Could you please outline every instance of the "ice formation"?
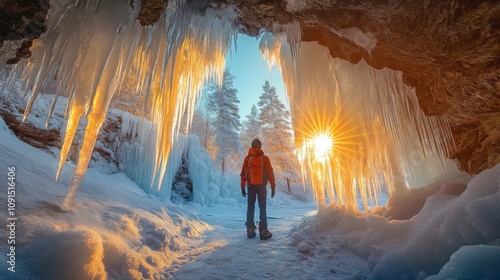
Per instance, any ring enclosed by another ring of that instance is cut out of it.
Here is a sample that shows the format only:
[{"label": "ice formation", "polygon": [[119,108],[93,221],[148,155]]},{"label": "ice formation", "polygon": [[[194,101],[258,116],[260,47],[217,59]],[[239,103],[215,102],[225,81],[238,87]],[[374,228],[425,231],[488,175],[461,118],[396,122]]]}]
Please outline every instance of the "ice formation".
[{"label": "ice formation", "polygon": [[[169,191],[160,191],[164,177],[171,173],[167,169],[171,150],[185,116],[189,125],[195,103],[205,82],[211,79],[222,80],[226,54],[237,32],[232,23],[238,16],[233,6],[207,7],[203,12],[190,8],[190,1],[169,1],[166,10],[156,25],[144,27],[136,22],[138,1],[131,6],[129,1],[87,0],[60,4],[54,0],[48,22],[48,31],[35,43],[32,60],[18,64],[4,80],[3,86],[12,87],[16,81],[22,81],[25,95],[31,93],[25,113],[25,119],[38,95],[56,85],[54,104],[58,96],[68,96],[67,116],[68,120],[56,179],[60,174],[81,118],[88,118],[85,137],[64,203],[64,208],[69,208],[85,174],[100,128],[105,118],[111,98],[132,82],[137,93],[152,97],[151,121],[154,133],[139,132],[142,145],[146,138],[154,136],[155,140],[147,143],[155,149],[133,155],[122,152],[126,163],[155,157],[151,169],[146,163],[141,175],[152,170],[145,180],[157,186],[156,192],[169,197]],[[440,117],[427,117],[420,111],[414,90],[402,84],[401,73],[387,69],[375,70],[362,61],[356,65],[329,56],[327,49],[315,43],[300,43],[300,27],[298,23],[273,27],[273,33],[284,32],[276,37],[267,33],[262,36],[260,48],[271,65],[280,65],[291,106],[296,146],[300,148],[300,156],[307,175],[313,183],[319,207],[334,203],[356,209],[357,199],[361,197],[365,209],[370,205],[377,205],[377,194],[385,187],[391,192],[402,191],[407,187],[419,187],[456,169],[454,163],[446,159],[447,151],[452,139],[446,120]],[[331,146],[318,153],[317,137],[331,137]],[[288,1],[289,5],[300,6],[301,1]],[[124,124],[124,132],[135,129],[128,124]],[[366,46],[371,47],[376,41],[372,37]]]},{"label": "ice formation", "polygon": [[290,12],[296,12],[301,10],[305,8],[306,6],[306,1],[302,0],[286,0],[286,10]]},{"label": "ice formation", "polygon": [[213,160],[204,147],[200,145],[199,138],[195,135],[179,135],[169,155],[168,164],[163,181],[159,183],[159,174],[154,174],[154,163],[151,159],[155,158],[155,135],[156,131],[150,122],[125,112],[121,116],[121,134],[120,145],[117,149],[117,158],[120,170],[124,173],[148,194],[153,194],[160,197],[170,199],[173,180],[181,164],[183,156],[187,158],[188,175],[194,186],[192,200],[201,205],[223,204],[234,205],[243,201],[239,188],[233,187],[239,184],[239,177],[235,175],[230,178],[226,178],[213,168]]},{"label": "ice formation", "polygon": [[126,112],[120,112],[121,125],[120,144],[116,150],[116,156],[120,171],[125,174],[147,193],[168,199],[171,197],[171,187],[175,174],[180,166],[182,157],[185,150],[186,142],[186,137],[183,135],[179,135],[172,147],[168,160],[168,165],[160,182],[160,172],[154,173],[155,163],[154,161],[156,153],[156,135],[157,131],[151,122]]},{"label": "ice formation", "polygon": [[366,32],[366,33],[355,27],[350,28],[337,31],[331,28],[331,31],[340,36],[346,38],[364,49],[369,52],[376,46],[377,42],[377,40],[375,36],[370,32]]},{"label": "ice formation", "polygon": [[12,87],[15,81],[22,81],[24,88],[24,94],[31,93],[25,113],[25,118],[39,93],[47,91],[54,82],[57,87],[55,100],[62,95],[69,97],[67,112],[68,121],[60,158],[60,162],[56,178],[58,178],[66,160],[76,129],[81,118],[88,118],[84,142],[79,155],[78,163],[72,177],[67,195],[62,206],[69,208],[85,174],[96,139],[107,112],[111,97],[123,87],[126,79],[134,79],[137,94],[153,95],[152,121],[156,130],[154,177],[158,176],[159,187],[166,171],[170,150],[178,133],[185,109],[189,120],[204,82],[211,79],[222,80],[226,53],[237,32],[232,23],[238,15],[232,6],[222,6],[215,9],[208,7],[203,13],[190,8],[188,0],[169,1],[165,12],[154,26],[141,26],[136,20],[139,1],[130,6],[130,1],[85,0],[73,2],[52,1],[48,22],[48,30],[35,44],[32,60],[18,64],[4,80],[4,85]]},{"label": "ice formation", "polygon": [[[286,40],[286,34],[275,36],[268,34],[262,37],[260,46],[262,54],[271,64],[276,62],[281,70],[289,99],[296,145],[299,149],[299,157],[304,169],[303,175],[312,182],[319,209],[324,208],[328,204],[336,204],[355,211],[358,207],[356,201],[360,198],[365,209],[378,204],[378,194],[385,188],[391,193],[404,190],[408,187],[419,187],[458,172],[455,162],[445,158],[453,141],[446,119],[442,117],[428,117],[420,110],[414,89],[404,85],[402,81],[402,73],[388,69],[377,70],[371,67],[363,60],[355,65],[340,59],[333,58],[328,54],[328,49],[315,42],[295,44]],[[317,137],[331,137],[331,148],[318,154]]]}]

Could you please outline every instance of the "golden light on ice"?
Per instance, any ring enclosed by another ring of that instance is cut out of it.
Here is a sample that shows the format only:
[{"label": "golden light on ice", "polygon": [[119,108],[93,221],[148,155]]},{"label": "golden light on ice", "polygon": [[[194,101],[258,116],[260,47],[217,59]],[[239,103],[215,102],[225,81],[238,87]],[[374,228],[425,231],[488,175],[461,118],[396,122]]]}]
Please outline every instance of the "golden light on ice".
[{"label": "golden light on ice", "polygon": [[404,84],[401,72],[388,69],[374,69],[363,60],[355,64],[331,56],[329,50],[316,42],[302,42],[300,28],[289,24],[282,34],[262,36],[260,44],[261,52],[270,64],[276,65],[281,70],[290,106],[295,143],[305,185],[311,186],[319,209],[324,209],[329,205],[335,205],[354,211],[377,207],[383,191],[389,195],[405,191],[409,187],[420,187],[432,182],[433,174],[444,174],[457,169],[456,164],[445,158],[453,142],[447,120],[441,117],[428,117],[421,111],[414,89]]},{"label": "golden light on ice", "polygon": [[[328,110],[317,105],[302,109],[296,120],[295,126],[297,130],[296,144],[299,151],[298,155],[303,169],[304,181],[309,181],[313,189],[314,195],[319,207],[322,208],[329,204],[335,204],[346,207],[351,210],[357,209],[356,195],[359,184],[351,180],[354,174],[358,175],[359,170],[351,168],[349,163],[362,161],[365,154],[362,143],[367,134],[365,124],[357,120],[351,106],[348,110],[342,106],[337,107],[337,110]],[[371,196],[367,191],[360,194],[366,197]]]}]

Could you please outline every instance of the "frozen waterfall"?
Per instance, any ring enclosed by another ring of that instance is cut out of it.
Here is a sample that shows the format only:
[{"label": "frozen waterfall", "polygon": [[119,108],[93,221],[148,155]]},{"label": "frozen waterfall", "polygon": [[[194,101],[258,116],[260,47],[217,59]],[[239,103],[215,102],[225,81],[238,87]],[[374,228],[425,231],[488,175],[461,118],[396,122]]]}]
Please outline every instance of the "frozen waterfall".
[{"label": "frozen waterfall", "polygon": [[[337,204],[353,210],[358,209],[357,200],[361,198],[364,208],[378,205],[378,194],[385,188],[390,194],[410,188],[420,187],[458,172],[455,162],[446,158],[449,149],[453,144],[452,135],[445,117],[427,117],[420,109],[414,89],[403,84],[401,72],[385,69],[377,70],[371,67],[363,60],[355,65],[343,60],[330,57],[328,49],[315,42],[301,42],[297,47],[297,41],[290,42],[287,29],[283,34],[276,36],[267,33],[261,39],[260,50],[270,63],[275,63],[281,70],[291,106],[292,124],[305,179],[310,180],[314,188],[316,198],[320,209],[329,204]],[[292,36],[296,37],[297,32],[292,30]]]},{"label": "frozen waterfall", "polygon": [[88,118],[84,143],[80,151],[78,162],[70,183],[70,187],[63,206],[69,208],[85,174],[96,139],[107,112],[111,98],[132,80],[137,94],[147,96],[152,95],[152,122],[156,129],[156,147],[153,177],[158,177],[158,188],[161,184],[166,170],[171,148],[177,136],[185,111],[189,120],[197,98],[205,82],[211,79],[222,80],[226,54],[237,32],[232,23],[238,15],[230,5],[198,11],[190,8],[189,3],[181,0],[169,1],[165,12],[155,26],[142,26],[136,21],[139,4],[137,0],[131,8],[130,1],[84,0],[62,4],[58,1],[52,1],[48,22],[48,31],[35,42],[32,59],[17,65],[3,81],[11,88],[17,80],[22,82],[25,95],[31,93],[25,113],[27,115],[38,94],[48,91],[53,82],[57,86],[56,96],[68,96],[67,114],[68,122],[60,157],[60,162],[56,178],[58,178],[67,158],[80,118]]}]

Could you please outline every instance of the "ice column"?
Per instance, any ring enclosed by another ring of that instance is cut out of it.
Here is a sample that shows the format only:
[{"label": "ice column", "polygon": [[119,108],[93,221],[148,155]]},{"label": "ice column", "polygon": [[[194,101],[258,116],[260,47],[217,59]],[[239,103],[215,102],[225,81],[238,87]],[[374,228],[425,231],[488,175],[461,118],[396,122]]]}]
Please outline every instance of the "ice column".
[{"label": "ice column", "polygon": [[172,151],[169,155],[169,161],[163,181],[159,183],[159,173],[154,173],[155,162],[154,162],[156,150],[156,130],[150,121],[138,117],[124,111],[121,116],[121,127],[120,144],[117,148],[116,157],[119,165],[119,169],[125,174],[147,193],[169,200],[171,196],[171,188],[175,175],[181,164],[182,156],[185,153],[187,140],[185,135],[181,135],[173,145]]}]

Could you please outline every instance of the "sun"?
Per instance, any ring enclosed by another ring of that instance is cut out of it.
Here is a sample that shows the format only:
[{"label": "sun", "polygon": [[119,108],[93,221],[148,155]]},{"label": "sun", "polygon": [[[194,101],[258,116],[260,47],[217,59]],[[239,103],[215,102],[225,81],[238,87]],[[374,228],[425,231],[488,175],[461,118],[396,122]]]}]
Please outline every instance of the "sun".
[{"label": "sun", "polygon": [[324,162],[329,156],[332,150],[333,144],[333,139],[327,134],[321,134],[316,136],[315,136],[312,141],[315,157],[318,161]]}]

